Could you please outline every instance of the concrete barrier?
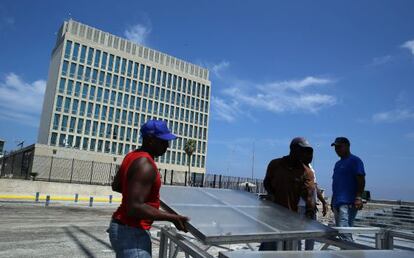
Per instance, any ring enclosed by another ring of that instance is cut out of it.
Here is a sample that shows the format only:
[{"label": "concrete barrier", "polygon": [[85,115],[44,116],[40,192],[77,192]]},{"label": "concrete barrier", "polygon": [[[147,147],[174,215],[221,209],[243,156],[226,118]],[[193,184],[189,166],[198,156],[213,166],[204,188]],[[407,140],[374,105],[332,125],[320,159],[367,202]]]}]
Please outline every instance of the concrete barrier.
[{"label": "concrete barrier", "polygon": [[[79,200],[84,199],[80,197],[88,196],[101,197],[108,201],[108,196],[112,194],[114,201],[121,199],[122,195],[111,190],[111,186],[88,185],[82,184],[76,184],[62,183],[38,181],[34,181],[15,179],[8,179],[0,178],[0,196],[32,196],[34,201],[38,191],[41,196],[47,195],[50,195],[52,200],[54,196],[69,197],[73,202],[75,194],[79,194]],[[42,197],[39,199],[43,199]]]}]

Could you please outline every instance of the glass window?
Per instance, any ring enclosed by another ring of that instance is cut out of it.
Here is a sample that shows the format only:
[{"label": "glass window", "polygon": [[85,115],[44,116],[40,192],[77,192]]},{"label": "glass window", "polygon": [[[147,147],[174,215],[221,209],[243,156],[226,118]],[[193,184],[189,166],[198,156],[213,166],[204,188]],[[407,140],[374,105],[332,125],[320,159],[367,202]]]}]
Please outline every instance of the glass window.
[{"label": "glass window", "polygon": [[125,91],[129,92],[131,83],[131,80],[130,79],[126,79],[125,90]]},{"label": "glass window", "polygon": [[107,126],[106,132],[106,136],[107,138],[111,137],[112,131],[112,126],[113,125],[109,124]]},{"label": "glass window", "polygon": [[150,85],[150,88],[149,97],[152,98],[154,97],[154,92],[155,90],[153,85]]},{"label": "glass window", "polygon": [[110,54],[109,59],[108,66],[108,70],[111,71],[112,71],[114,59],[114,55]]},{"label": "glass window", "polygon": [[70,71],[69,76],[73,78],[75,75],[76,69],[76,65],[75,63],[71,63],[70,67]]},{"label": "glass window", "polygon": [[163,101],[164,100],[165,92],[166,92],[165,89],[161,89],[161,91],[160,100]]},{"label": "glass window", "polygon": [[96,69],[93,70],[92,78],[92,82],[95,83],[97,82],[98,72],[98,70]]},{"label": "glass window", "polygon": [[105,89],[104,96],[104,102],[107,103],[109,102],[109,98],[110,90],[109,89]]},{"label": "glass window", "polygon": [[59,93],[63,93],[65,89],[65,87],[66,79],[61,78],[59,86]]},{"label": "glass window", "polygon": [[104,136],[105,128],[105,123],[101,123],[99,130],[99,136],[102,137]]},{"label": "glass window", "polygon": [[140,75],[139,79],[142,80],[144,79],[144,71],[145,67],[142,63],[140,66]]},{"label": "glass window", "polygon": [[122,113],[122,123],[125,123],[126,121],[127,111],[123,110]]},{"label": "glass window", "polygon": [[133,116],[133,112],[128,112],[128,125],[132,125]]},{"label": "glass window", "polygon": [[72,114],[77,114],[77,112],[79,101],[78,99],[74,99],[72,107]]},{"label": "glass window", "polygon": [[77,60],[78,56],[79,49],[80,45],[79,43],[75,43],[74,46],[72,57],[73,60]]},{"label": "glass window", "polygon": [[90,117],[92,116],[93,108],[93,103],[88,103],[88,105],[87,116]]},{"label": "glass window", "polygon": [[105,52],[103,52],[102,55],[101,67],[102,69],[106,69],[107,57],[108,54]]},{"label": "glass window", "polygon": [[166,84],[166,78],[167,74],[164,70],[162,78],[162,86],[165,86]]},{"label": "glass window", "polygon": [[178,79],[177,90],[180,91],[181,91],[181,85],[182,79],[179,75]]},{"label": "glass window", "polygon": [[105,85],[108,87],[110,87],[112,78],[112,74],[111,73],[107,73],[106,76],[106,80]]},{"label": "glass window", "polygon": [[70,122],[69,131],[72,132],[74,131],[75,127],[76,118],[72,117],[71,116]]},{"label": "glass window", "polygon": [[133,129],[133,132],[132,141],[135,142],[137,141],[138,130],[137,129]]},{"label": "glass window", "polygon": [[124,74],[125,74],[126,64],[126,59],[124,58],[122,58],[121,65],[121,73]]},{"label": "glass window", "polygon": [[80,58],[80,62],[83,63],[85,62],[86,52],[87,47],[83,45],[82,44]]},{"label": "glass window", "polygon": [[80,110],[79,115],[83,116],[85,112],[86,104],[86,102],[85,101],[81,101]]},{"label": "glass window", "polygon": [[105,76],[105,73],[102,71],[100,71],[98,83],[100,84],[98,85],[103,85]]},{"label": "glass window", "polygon": [[139,82],[138,85],[138,94],[141,95],[142,95],[143,87],[143,86],[142,82]]},{"label": "glass window", "polygon": [[85,134],[90,134],[91,124],[91,120],[86,120],[85,127]]},{"label": "glass window", "polygon": [[134,81],[133,79],[132,84],[131,90],[133,94],[136,94],[137,86],[137,84],[135,80]]},{"label": "glass window", "polygon": [[89,150],[92,151],[96,150],[95,149],[96,144],[96,140],[95,139],[91,139]]},{"label": "glass window", "polygon": [[152,67],[146,66],[146,68],[145,81],[148,82],[149,80],[151,68]]},{"label": "glass window", "polygon": [[168,78],[167,83],[168,88],[171,88],[172,76],[169,72],[168,74]]},{"label": "glass window", "polygon": [[92,135],[95,136],[97,135],[98,127],[98,122],[96,121],[93,122],[92,131]]},{"label": "glass window", "polygon": [[122,75],[120,78],[119,89],[122,90],[123,90],[125,81],[125,79]]},{"label": "glass window", "polygon": [[106,117],[106,116],[108,108],[106,105],[103,105],[102,109],[101,118],[103,121]]},{"label": "glass window", "polygon": [[69,135],[67,139],[66,146],[72,147],[73,143],[73,140],[74,136],[73,135]]},{"label": "glass window", "polygon": [[62,67],[62,69],[61,74],[65,76],[67,75],[68,65],[69,65],[68,61],[64,61]]},{"label": "glass window", "polygon": [[97,94],[97,101],[101,101],[102,97],[103,89],[104,88],[98,87]]},{"label": "glass window", "polygon": [[75,96],[79,96],[80,95],[81,87],[81,83],[80,82],[76,82],[75,91]]},{"label": "glass window", "polygon": [[61,130],[64,131],[66,130],[68,123],[68,117],[67,115],[63,115],[62,118]]},{"label": "glass window", "polygon": [[85,136],[83,140],[83,145],[82,147],[85,151],[86,150],[88,149],[88,145],[89,139],[86,137]]},{"label": "glass window", "polygon": [[116,58],[114,71],[117,72],[119,71],[120,59],[121,58],[117,56]]},{"label": "glass window", "polygon": [[142,102],[143,103],[142,105],[142,109],[145,113],[147,110],[147,100],[144,98]]},{"label": "glass window", "polygon": [[96,87],[95,86],[91,86],[90,89],[89,99],[92,100],[94,100]]},{"label": "glass window", "polygon": [[84,66],[83,65],[79,65],[78,67],[77,76],[78,79],[82,79],[83,77]]},{"label": "glass window", "polygon": [[120,109],[116,109],[115,116],[115,122],[119,122],[120,118]]},{"label": "glass window", "polygon": [[67,112],[68,113],[70,109],[71,99],[72,98],[65,98],[65,101],[64,112]]},{"label": "glass window", "polygon": [[97,149],[98,152],[102,152],[103,148],[103,140],[98,140]]},{"label": "glass window", "polygon": [[148,113],[152,113],[152,110],[153,102],[154,101],[150,100],[148,102],[148,112],[147,110]]},{"label": "glass window", "polygon": [[120,135],[119,139],[122,140],[124,139],[125,132],[125,128],[126,127],[122,126],[121,125],[120,130],[119,137]]},{"label": "glass window", "polygon": [[128,100],[129,98],[128,94],[124,94],[123,103],[123,107],[127,108],[128,104]]},{"label": "glass window", "polygon": [[77,133],[82,133],[83,131],[83,123],[84,121],[81,117],[78,121],[77,129]]},{"label": "glass window", "polygon": [[128,65],[127,74],[129,76],[131,76],[132,69],[133,63],[132,61],[128,61]]},{"label": "glass window", "polygon": [[91,68],[87,67],[85,71],[85,80],[88,81],[90,80],[91,74]]},{"label": "glass window", "polygon": [[80,148],[81,137],[79,136],[76,137],[74,148],[75,147],[76,148]]},{"label": "glass window", "polygon": [[94,65],[95,67],[99,67],[100,58],[101,52],[100,50],[96,50],[95,54]]},{"label": "glass window", "polygon": [[114,142],[112,143],[111,152],[112,154],[116,154],[116,143]]},{"label": "glass window", "polygon": [[112,133],[113,137],[113,139],[117,139],[118,135],[118,131],[119,129],[118,125],[114,125],[113,135]]},{"label": "glass window", "polygon": [[130,109],[133,109],[134,107],[135,101],[135,97],[134,96],[130,96],[130,103],[129,101],[130,105]]},{"label": "glass window", "polygon": [[136,98],[136,103],[135,108],[136,110],[140,110],[141,104],[141,98],[139,97]]},{"label": "glass window", "polygon": [[152,68],[151,73],[151,83],[155,83],[156,69],[154,68]]},{"label": "glass window", "polygon": [[84,84],[83,86],[82,97],[85,98],[87,97],[88,89],[89,88],[88,84]]},{"label": "glass window", "polygon": [[99,118],[100,110],[100,105],[98,104],[96,104],[95,107],[94,117],[98,119]]},{"label": "glass window", "polygon": [[64,147],[66,144],[66,136],[65,134],[61,134],[59,138],[59,146]]},{"label": "glass window", "polygon": [[161,70],[157,70],[157,85],[160,85],[161,75]]},{"label": "glass window", "polygon": [[115,89],[117,88],[118,84],[118,76],[116,75],[114,75],[113,78],[112,88]]},{"label": "glass window", "polygon": [[70,59],[69,58],[71,53],[72,41],[68,41],[70,40],[66,41],[65,57],[66,58]]},{"label": "glass window", "polygon": [[115,91],[112,91],[111,95],[111,99],[110,103],[113,105],[115,105],[116,93]]},{"label": "glass window", "polygon": [[94,49],[93,48],[89,48],[88,55],[88,57],[87,64],[91,65],[92,63],[93,56],[94,52]]},{"label": "glass window", "polygon": [[144,96],[148,97],[149,89],[149,85],[148,84],[144,84]]},{"label": "glass window", "polygon": [[110,151],[110,142],[106,141],[105,140],[105,144],[104,151],[105,153],[109,153]]},{"label": "glass window", "polygon": [[117,99],[117,106],[121,106],[122,102],[122,93],[118,92]]},{"label": "glass window", "polygon": [[59,125],[60,116],[59,114],[55,114],[54,116],[53,125],[53,129],[57,130]]},{"label": "glass window", "polygon": [[134,68],[133,77],[136,78],[137,78],[139,65],[138,63],[134,63]]},{"label": "glass window", "polygon": [[134,122],[134,126],[138,126],[139,124],[139,114],[137,113],[135,113]]}]

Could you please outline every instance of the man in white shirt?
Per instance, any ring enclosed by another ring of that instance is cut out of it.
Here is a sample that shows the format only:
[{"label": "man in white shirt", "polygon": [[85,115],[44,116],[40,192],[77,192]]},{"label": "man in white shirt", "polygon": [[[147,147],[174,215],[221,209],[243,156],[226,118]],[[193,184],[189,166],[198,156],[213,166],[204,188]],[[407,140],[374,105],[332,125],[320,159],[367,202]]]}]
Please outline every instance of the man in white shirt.
[{"label": "man in white shirt", "polygon": [[[315,188],[313,195],[314,200],[315,204],[318,198],[321,202],[323,206],[323,210],[322,212],[323,216],[325,216],[327,212],[327,204],[324,198],[323,197],[322,193],[318,187],[316,179],[315,171],[311,165],[311,164],[306,165],[309,167],[314,174],[314,178]],[[298,203],[298,212],[303,218],[305,217],[306,207],[306,202],[301,197]],[[310,239],[306,240],[305,241],[305,250],[313,250],[314,248],[314,240]],[[317,219],[316,212],[317,214],[317,210],[315,207],[315,210],[313,214],[312,219],[316,220]],[[301,250],[302,241],[299,241],[299,250]]]}]

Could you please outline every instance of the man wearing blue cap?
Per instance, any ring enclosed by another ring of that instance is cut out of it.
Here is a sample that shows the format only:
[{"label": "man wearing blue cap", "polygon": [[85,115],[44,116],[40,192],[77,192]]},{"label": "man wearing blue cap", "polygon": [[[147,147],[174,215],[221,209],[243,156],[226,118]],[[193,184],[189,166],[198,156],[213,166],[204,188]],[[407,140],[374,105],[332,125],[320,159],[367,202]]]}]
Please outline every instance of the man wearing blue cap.
[{"label": "man wearing blue cap", "polygon": [[161,183],[160,174],[154,160],[155,157],[163,156],[169,146],[169,141],[177,138],[168,128],[165,121],[157,120],[150,120],[142,126],[140,130],[143,141],[141,148],[131,152],[126,155],[116,175],[112,184],[112,189],[122,194],[122,201],[120,206],[113,215],[108,231],[111,244],[116,253],[116,257],[151,257],[151,240],[149,231],[154,220],[159,220],[168,221],[173,222],[177,229],[187,232],[186,225],[188,218],[183,216],[166,212],[159,210],[160,204],[160,192]]},{"label": "man wearing blue cap", "polygon": [[[362,200],[362,195],[364,191],[365,183],[365,172],[364,165],[361,159],[350,152],[350,141],[344,137],[339,137],[330,145],[335,147],[335,151],[340,158],[336,163],[334,168],[332,188],[332,197],[331,206],[335,216],[336,227],[352,227],[358,210],[362,209],[363,205]],[[340,237],[348,241],[352,241],[352,235],[348,234],[345,234]]]}]

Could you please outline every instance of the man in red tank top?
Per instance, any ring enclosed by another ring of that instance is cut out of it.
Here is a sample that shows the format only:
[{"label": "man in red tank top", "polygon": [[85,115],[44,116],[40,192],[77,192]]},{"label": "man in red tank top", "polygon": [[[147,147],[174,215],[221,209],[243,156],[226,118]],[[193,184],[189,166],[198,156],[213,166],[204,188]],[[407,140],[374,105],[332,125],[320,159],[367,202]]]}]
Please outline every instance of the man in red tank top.
[{"label": "man in red tank top", "polygon": [[142,126],[140,130],[143,140],[141,148],[131,152],[126,155],[116,175],[112,184],[112,189],[122,194],[122,201],[120,206],[113,215],[108,231],[111,244],[116,253],[116,257],[151,257],[151,241],[149,231],[154,220],[171,221],[178,229],[187,232],[186,225],[188,218],[183,216],[166,212],[159,210],[160,203],[159,194],[161,183],[160,174],[154,160],[155,157],[161,156],[166,152],[169,145],[169,141],[178,138],[171,133],[164,121],[158,120],[150,120]]}]

